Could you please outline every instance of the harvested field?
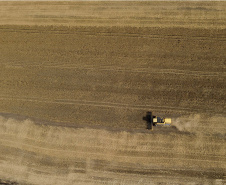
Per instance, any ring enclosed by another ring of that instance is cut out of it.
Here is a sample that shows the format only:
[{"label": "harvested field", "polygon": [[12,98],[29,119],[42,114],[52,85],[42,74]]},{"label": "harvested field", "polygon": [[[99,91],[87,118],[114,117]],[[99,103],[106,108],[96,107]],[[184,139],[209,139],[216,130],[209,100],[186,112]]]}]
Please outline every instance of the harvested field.
[{"label": "harvested field", "polygon": [[[0,2],[0,113],[0,182],[15,184],[160,184],[224,184],[226,175],[226,151],[225,144],[226,134],[225,87],[226,31],[225,2],[30,2]],[[146,111],[152,110],[156,115],[173,117],[173,125],[169,128],[155,128],[153,132],[145,130],[146,126],[142,119]]]}]

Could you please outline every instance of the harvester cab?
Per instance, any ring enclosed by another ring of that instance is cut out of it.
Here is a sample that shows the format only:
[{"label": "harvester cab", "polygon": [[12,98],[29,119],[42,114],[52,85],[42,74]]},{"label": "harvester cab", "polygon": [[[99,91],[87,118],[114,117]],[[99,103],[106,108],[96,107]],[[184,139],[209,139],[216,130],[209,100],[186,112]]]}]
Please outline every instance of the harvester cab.
[{"label": "harvester cab", "polygon": [[147,123],[147,129],[149,130],[153,130],[153,126],[160,126],[158,125],[166,126],[170,126],[171,122],[171,118],[163,118],[155,116],[152,115],[152,112],[147,112],[146,115],[146,117],[143,117],[143,121],[144,119]]}]

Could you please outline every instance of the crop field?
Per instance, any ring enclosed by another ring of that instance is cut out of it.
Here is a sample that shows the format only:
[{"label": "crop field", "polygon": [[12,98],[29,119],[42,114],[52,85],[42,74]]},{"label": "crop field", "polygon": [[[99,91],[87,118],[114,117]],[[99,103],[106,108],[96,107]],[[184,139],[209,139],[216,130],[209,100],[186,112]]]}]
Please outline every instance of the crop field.
[{"label": "crop field", "polygon": [[[144,184],[205,184],[222,185],[226,183],[226,84],[226,2],[0,2],[0,183],[25,185],[30,184],[34,185],[91,184],[127,185]],[[142,119],[148,110],[157,115],[172,118],[172,125],[168,127],[157,127],[152,131],[146,130],[146,124]]]}]

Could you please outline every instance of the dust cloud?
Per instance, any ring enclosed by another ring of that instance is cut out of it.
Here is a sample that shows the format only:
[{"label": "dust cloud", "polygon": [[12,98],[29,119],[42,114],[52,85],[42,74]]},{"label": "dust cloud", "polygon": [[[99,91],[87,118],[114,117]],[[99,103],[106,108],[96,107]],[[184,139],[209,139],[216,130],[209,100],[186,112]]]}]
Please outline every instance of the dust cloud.
[{"label": "dust cloud", "polygon": [[225,129],[226,127],[226,117],[220,115],[218,116],[210,116],[203,114],[190,114],[192,115],[183,116],[173,119],[172,126],[174,126],[180,131],[182,131],[196,134],[221,135],[225,135],[226,131]]}]

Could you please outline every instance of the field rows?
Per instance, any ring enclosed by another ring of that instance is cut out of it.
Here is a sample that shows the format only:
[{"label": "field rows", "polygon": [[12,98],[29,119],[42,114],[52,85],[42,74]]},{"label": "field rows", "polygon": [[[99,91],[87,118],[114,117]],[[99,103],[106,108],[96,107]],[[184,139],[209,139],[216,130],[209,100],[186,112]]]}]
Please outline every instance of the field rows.
[{"label": "field rows", "polygon": [[217,72],[207,71],[209,72],[201,71],[182,70],[178,69],[159,69],[143,68],[139,68],[133,69],[135,68],[128,69],[130,68],[125,68],[114,66],[103,66],[81,65],[81,66],[69,64],[65,64],[53,63],[45,65],[41,64],[31,64],[28,62],[18,63],[20,62],[8,62],[4,65],[11,67],[12,69],[13,67],[17,68],[29,68],[33,67],[48,68],[70,69],[87,70],[109,71],[118,72],[137,73],[145,73],[158,74],[177,75],[187,75],[198,76],[198,77],[202,76],[206,77],[211,76],[217,76],[224,77],[226,76],[226,72]]},{"label": "field rows", "polygon": [[[24,168],[23,173],[17,174],[21,179],[25,179],[24,174],[29,174],[30,177],[37,176],[42,177],[45,184],[48,182],[45,176],[50,178],[56,174],[67,183],[67,175],[70,171],[72,177],[76,178],[80,174],[84,174],[87,180],[91,176],[102,179],[99,181],[90,181],[93,183],[104,182],[103,178],[108,172],[111,174],[108,178],[112,177],[111,181],[116,178],[115,175],[121,175],[125,181],[127,175],[131,174],[135,175],[139,178],[151,178],[152,180],[164,174],[171,178],[178,173],[178,178],[183,178],[186,173],[186,178],[193,177],[205,178],[203,177],[222,179],[224,174],[221,170],[218,171],[214,170],[216,164],[218,169],[224,169],[226,164],[221,162],[226,159],[224,159],[225,148],[218,149],[222,145],[219,137],[208,143],[205,149],[199,149],[207,140],[197,135],[196,137],[189,141],[190,136],[182,135],[169,135],[164,140],[164,135],[160,136],[156,134],[145,134],[145,141],[143,141],[144,134],[112,133],[107,131],[95,130],[95,133],[100,136],[89,139],[91,130],[87,129],[70,129],[51,127],[47,126],[35,125],[31,121],[27,122],[23,121],[19,122],[13,119],[9,120],[5,119],[1,124],[2,129],[4,133],[0,135],[1,149],[0,163],[2,174],[7,173],[7,169],[14,173],[18,173],[15,169],[10,168],[10,163],[14,166],[18,165],[18,168],[22,168],[26,163],[26,169]],[[168,152],[165,147],[155,148],[154,142],[160,143],[162,142],[166,145],[174,144]],[[120,142],[115,143],[116,148],[109,147],[109,142],[106,140],[105,135],[116,141],[119,140]],[[130,148],[129,145],[134,140],[128,140],[125,138],[133,138],[138,141],[132,143],[137,147]],[[143,146],[150,146],[149,150],[142,150],[140,145],[141,141]],[[16,132],[15,128],[19,130],[25,128],[28,132]],[[29,132],[30,131],[34,132],[34,128],[36,133],[40,133],[40,137]],[[99,142],[105,143],[104,147],[98,147]],[[12,127],[4,121],[11,122]],[[183,167],[187,168],[183,172]],[[171,140],[175,140],[172,144]],[[57,164],[58,168],[54,168]],[[4,129],[4,124],[7,129]],[[114,157],[114,162],[111,161]],[[203,153],[204,150],[207,154]],[[195,144],[201,142],[197,145]]]},{"label": "field rows", "polygon": [[13,29],[7,28],[7,25],[5,28],[0,26],[0,32],[7,33],[7,32],[18,33],[25,33],[38,34],[42,33],[55,35],[54,34],[76,35],[94,36],[98,36],[105,37],[103,36],[112,37],[127,37],[142,38],[161,39],[165,39],[184,40],[188,40],[207,41],[212,42],[215,40],[217,40],[219,42],[224,42],[226,41],[225,37],[226,38],[221,31],[217,36],[209,35],[204,36],[199,36],[195,35],[187,37],[183,35],[177,35],[179,34],[171,35],[164,35],[148,33],[139,34],[137,33],[132,33],[108,32],[101,31],[97,32],[85,31],[76,31],[76,30],[69,32],[66,30],[64,31],[63,29],[62,31],[58,30],[53,30],[43,29],[39,30],[33,29],[33,30],[29,28],[27,29]]},{"label": "field rows", "polygon": [[168,27],[172,26],[192,28],[225,28],[225,2],[207,2],[203,3],[195,2],[165,2],[164,5],[159,2],[130,2],[129,6],[124,2],[104,2],[105,6],[100,2],[65,2],[65,5],[61,2],[55,4],[47,2],[35,2],[32,4],[27,4],[23,2],[1,2],[0,16],[2,16],[0,24],[31,25],[47,25],[86,26],[119,26],[148,27]]},{"label": "field rows", "polygon": [[[117,185],[134,184],[150,185],[163,184],[201,184],[224,185],[226,176],[225,140],[226,116],[225,102],[226,92],[225,87],[226,15],[225,2],[128,2],[69,2],[0,2],[0,152],[0,179],[25,184],[61,185],[82,184],[86,185],[101,184]],[[154,115],[173,118],[171,127],[155,127],[153,132],[146,130],[146,122],[142,119],[148,111],[152,111]]]}]

